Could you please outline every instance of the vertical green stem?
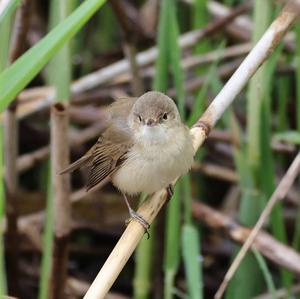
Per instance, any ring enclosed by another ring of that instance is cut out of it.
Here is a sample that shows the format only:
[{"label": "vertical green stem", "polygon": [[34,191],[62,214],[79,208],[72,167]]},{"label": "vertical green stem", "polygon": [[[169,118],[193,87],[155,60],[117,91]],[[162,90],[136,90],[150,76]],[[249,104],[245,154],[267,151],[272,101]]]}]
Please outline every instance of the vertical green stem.
[{"label": "vertical green stem", "polygon": [[164,299],[169,299],[173,298],[174,280],[178,269],[180,256],[179,252],[180,248],[180,239],[179,235],[180,229],[180,196],[181,182],[179,181],[176,185],[174,189],[174,194],[170,202],[167,210],[166,221],[166,236],[165,255],[164,262],[165,276]]},{"label": "vertical green stem", "polygon": [[156,238],[157,237],[155,233],[156,229],[156,223],[153,223],[150,228],[149,233],[151,237],[150,239],[143,239],[140,243],[136,251],[135,257],[136,259],[135,271],[133,283],[134,294],[133,299],[144,299],[149,298],[149,294],[151,289],[152,283],[151,275],[154,256],[153,255],[153,248],[155,244]]},{"label": "vertical green stem", "polygon": [[[159,34],[159,44],[161,57],[158,57],[157,64],[159,73],[164,74],[164,80],[163,84],[159,84],[158,78],[155,82],[155,86],[160,86],[162,91],[166,91],[167,86],[168,70],[170,68],[173,76],[175,88],[177,93],[179,112],[184,119],[184,102],[183,79],[180,67],[180,50],[177,43],[178,31],[178,27],[176,19],[175,4],[173,0],[162,0]],[[165,276],[164,298],[169,299],[173,298],[174,280],[179,265],[180,255],[180,240],[179,236],[180,226],[180,191],[181,181],[175,187],[174,194],[168,206],[166,218],[166,235],[165,258],[164,262]]]},{"label": "vertical green stem", "polygon": [[[266,72],[266,65],[263,65],[256,73],[251,80],[249,85],[248,98],[248,113],[247,117],[248,123],[248,155],[249,163],[253,171],[254,175],[257,174],[259,165],[261,159],[260,150],[260,123],[261,121],[259,116],[261,110],[262,96],[264,93],[264,80]],[[253,43],[257,42],[264,32],[269,24],[270,20],[271,12],[271,1],[269,0],[262,1],[256,0],[254,7],[254,21],[255,23],[253,35]]]},{"label": "vertical green stem", "polygon": [[263,274],[265,280],[268,287],[268,290],[272,297],[272,299],[276,299],[277,298],[276,294],[276,290],[273,279],[272,280],[272,275],[268,268],[266,261],[260,253],[260,252],[254,249],[252,252],[253,252],[257,262]]},{"label": "vertical green stem", "polygon": [[[4,244],[4,232],[5,210],[5,203],[4,180],[4,148],[3,123],[1,120],[0,127],[0,297],[1,297],[7,294],[6,276],[5,265],[4,253],[5,249]],[[8,54],[10,33],[10,29],[11,17],[7,16],[7,17],[2,19],[0,29],[0,45],[1,43],[0,52],[0,72],[5,69],[8,63]]]},{"label": "vertical green stem", "polygon": [[53,241],[54,223],[53,200],[50,168],[48,162],[48,164],[47,197],[45,223],[43,235],[43,252],[41,266],[41,272],[40,277],[39,290],[38,299],[47,299],[49,290],[49,284],[51,272],[52,259]]}]

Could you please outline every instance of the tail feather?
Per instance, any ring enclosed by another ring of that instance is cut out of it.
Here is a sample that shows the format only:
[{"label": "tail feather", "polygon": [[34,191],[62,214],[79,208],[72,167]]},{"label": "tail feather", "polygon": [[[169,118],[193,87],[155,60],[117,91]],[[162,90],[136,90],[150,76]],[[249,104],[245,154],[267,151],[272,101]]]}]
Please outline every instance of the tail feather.
[{"label": "tail feather", "polygon": [[72,172],[77,169],[83,166],[89,162],[91,160],[92,156],[93,155],[85,155],[79,159],[60,172],[61,175],[67,173]]}]

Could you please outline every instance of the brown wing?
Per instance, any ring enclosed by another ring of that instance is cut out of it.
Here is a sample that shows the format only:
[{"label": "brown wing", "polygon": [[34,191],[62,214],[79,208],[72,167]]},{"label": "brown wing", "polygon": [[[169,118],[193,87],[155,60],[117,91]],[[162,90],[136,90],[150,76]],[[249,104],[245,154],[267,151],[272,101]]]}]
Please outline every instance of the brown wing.
[{"label": "brown wing", "polygon": [[93,149],[91,154],[92,156],[90,170],[87,187],[88,190],[99,184],[102,180],[114,173],[126,159],[126,154],[132,145],[132,134],[127,124],[127,118],[136,99],[130,98],[132,99],[126,99],[120,100],[112,104],[110,107],[111,122],[109,127],[105,130],[98,140]]},{"label": "brown wing", "polygon": [[118,168],[126,158],[126,154],[132,145],[130,129],[128,128],[127,119],[129,113],[136,99],[131,98],[119,100],[109,107],[110,123],[107,128],[99,138],[97,142],[83,157],[76,161],[67,168],[61,172],[61,174],[72,171],[80,167],[86,166],[89,167],[89,175],[87,187],[87,191],[98,184],[104,179],[118,169]]},{"label": "brown wing", "polygon": [[89,165],[90,162],[92,158],[91,152],[89,150],[86,154],[79,159],[74,162],[62,171],[61,170],[60,174],[64,174],[67,173],[72,172],[77,169],[82,167],[85,166]]},{"label": "brown wing", "polygon": [[87,186],[87,190],[91,189],[98,184],[104,179],[114,173],[121,165],[126,158],[126,154],[131,146],[128,142],[114,143],[113,141],[105,139],[102,135],[98,140],[96,145],[92,154],[93,158],[92,158],[89,176]]}]

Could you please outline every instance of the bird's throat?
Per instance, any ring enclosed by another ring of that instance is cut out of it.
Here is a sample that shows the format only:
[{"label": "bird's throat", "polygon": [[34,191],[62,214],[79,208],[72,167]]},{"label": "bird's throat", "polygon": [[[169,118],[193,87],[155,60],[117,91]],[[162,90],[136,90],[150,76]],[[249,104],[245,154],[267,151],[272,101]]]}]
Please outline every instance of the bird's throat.
[{"label": "bird's throat", "polygon": [[145,144],[146,145],[155,145],[164,144],[169,141],[170,133],[168,129],[159,125],[153,126],[146,126],[146,125],[141,127],[139,131],[136,135],[136,139],[140,142]]}]

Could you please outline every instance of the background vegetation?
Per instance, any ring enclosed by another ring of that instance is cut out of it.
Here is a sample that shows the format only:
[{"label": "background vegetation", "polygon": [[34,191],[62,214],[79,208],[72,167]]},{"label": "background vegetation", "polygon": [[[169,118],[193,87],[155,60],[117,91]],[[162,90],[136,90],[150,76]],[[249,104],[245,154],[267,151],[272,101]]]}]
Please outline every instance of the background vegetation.
[{"label": "background vegetation", "polygon": [[[86,194],[84,186],[87,178],[86,170],[82,169],[71,176],[71,187],[55,174],[69,160],[67,152],[60,161],[57,144],[70,151],[72,161],[83,155],[97,139],[105,125],[105,106],[119,98],[138,96],[149,90],[159,90],[169,95],[176,101],[183,120],[191,127],[278,14],[283,6],[270,0],[243,1],[239,0],[156,0],[134,1],[68,0],[62,1],[12,0],[3,5],[0,1],[0,105],[1,113],[0,144],[0,295],[10,295],[19,298],[82,298],[124,229],[124,221],[129,216],[120,194],[109,184],[94,193]],[[204,146],[197,154],[190,174],[180,179],[176,186],[174,196],[151,227],[149,240],[143,239],[137,250],[116,282],[107,298],[189,298],[193,299],[212,298],[241,243],[245,241],[248,231],[244,228],[253,226],[279,181],[295,156],[300,143],[300,25],[296,24],[270,58],[255,75],[239,98],[212,131]],[[290,190],[284,202],[276,205],[254,251],[247,255],[229,285],[226,295],[226,299],[271,298],[296,298],[299,291],[300,257],[298,252],[300,243],[299,181]],[[68,133],[63,131],[62,123],[69,128]],[[131,200],[138,204],[139,198]]]}]

